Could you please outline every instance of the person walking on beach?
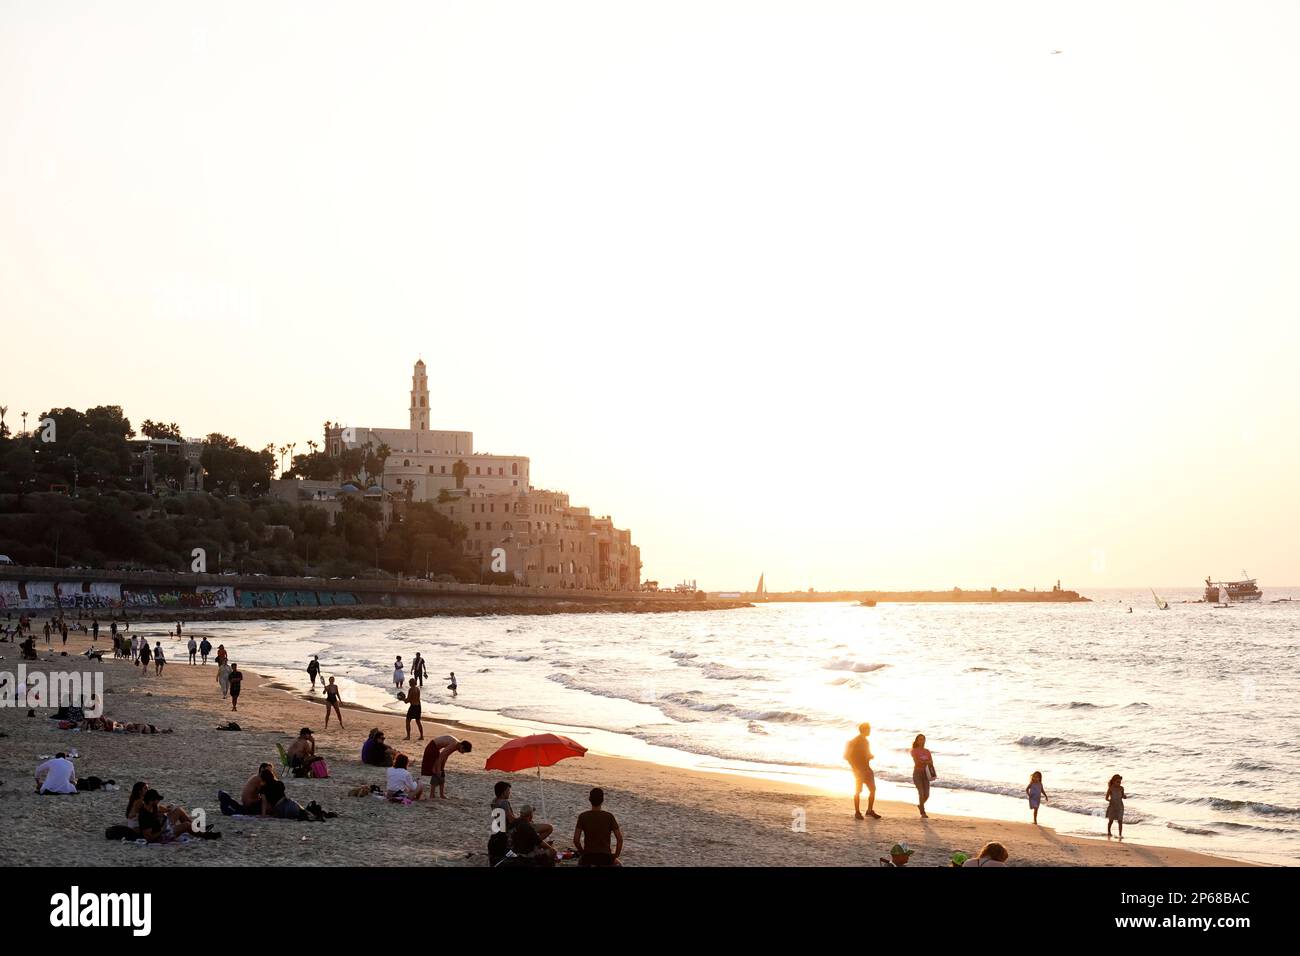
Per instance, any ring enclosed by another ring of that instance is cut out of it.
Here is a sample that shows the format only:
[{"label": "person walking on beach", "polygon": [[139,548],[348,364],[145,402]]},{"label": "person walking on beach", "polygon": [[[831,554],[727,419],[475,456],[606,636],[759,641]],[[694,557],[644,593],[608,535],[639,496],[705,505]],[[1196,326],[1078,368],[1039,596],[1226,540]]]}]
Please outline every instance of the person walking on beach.
[{"label": "person walking on beach", "polygon": [[405,740],[411,740],[410,730],[412,719],[416,722],[419,733],[419,741],[424,739],[421,715],[420,690],[416,678],[412,677],[409,681],[407,696],[408,709],[405,720],[406,732]]},{"label": "person walking on beach", "polygon": [[99,630],[99,623],[97,618],[92,618],[92,635],[93,639],[97,641]]},{"label": "person walking on beach", "polygon": [[62,644],[66,647],[68,636],[68,626],[66,622],[61,619],[60,622],[60,628],[62,640]]},{"label": "person walking on beach", "polygon": [[237,664],[231,663],[228,678],[229,693],[232,701],[232,711],[237,711],[238,707],[238,700],[242,686],[243,674],[238,669]]},{"label": "person walking on beach", "polygon": [[403,662],[401,657],[397,655],[394,667],[393,676],[394,686],[400,691],[405,684],[405,675]]},{"label": "person walking on beach", "polygon": [[307,667],[307,672],[311,680],[311,690],[314,692],[316,688],[316,682],[320,671],[320,667],[317,654],[313,656]]},{"label": "person walking on beach", "polygon": [[417,681],[419,686],[422,687],[424,679],[427,675],[427,668],[424,660],[419,652],[416,652],[412,664],[412,677]]},{"label": "person walking on beach", "polygon": [[196,664],[196,660],[198,645],[193,636],[191,635],[188,642],[187,647],[189,658],[189,662],[192,666]]},{"label": "person walking on beach", "polygon": [[160,641],[156,641],[153,655],[156,669],[156,676],[160,676],[165,663],[165,656]]},{"label": "person walking on beach", "polygon": [[227,652],[223,644],[219,644],[216,651],[215,658],[218,665],[228,661],[229,657]]},{"label": "person walking on beach", "polygon": [[1044,789],[1042,772],[1036,771],[1031,775],[1031,779],[1026,789],[1029,805],[1032,811],[1034,825],[1038,824],[1038,813],[1041,800],[1045,801],[1049,798]]},{"label": "person walking on beach", "polygon": [[1124,806],[1124,801],[1126,793],[1122,785],[1122,776],[1117,774],[1112,777],[1108,783],[1105,795],[1107,802],[1106,814],[1108,839],[1112,838],[1112,827],[1117,822],[1119,829],[1118,838],[1123,840]]},{"label": "person walking on beach", "polygon": [[930,796],[930,783],[937,778],[931,752],[925,747],[926,739],[925,734],[918,734],[913,743],[910,753],[914,762],[913,781],[918,793],[918,807],[921,818],[929,818],[924,807]]},{"label": "person walking on beach", "polygon": [[874,801],[876,797],[876,789],[873,769],[869,766],[873,756],[870,750],[868,738],[871,728],[869,723],[861,723],[858,728],[859,734],[851,739],[846,747],[844,757],[854,772],[855,788],[853,801],[856,821],[865,819],[860,807],[860,795],[864,785],[868,791],[868,805],[866,816],[878,819],[882,818],[874,810]]},{"label": "person walking on beach", "polygon": [[217,683],[221,690],[222,698],[227,698],[229,694],[229,681],[230,669],[228,664],[224,660],[217,665]]},{"label": "person walking on beach", "polygon": [[[592,789],[589,794],[591,809],[580,814],[577,821],[573,837],[573,845],[579,852],[578,866],[616,866],[624,844],[624,836],[613,814],[603,809],[604,791],[598,787]],[[611,836],[616,840],[616,846],[611,850]]]},{"label": "person walking on beach", "polygon": [[200,643],[199,648],[201,660],[201,664],[205,665],[207,663],[207,659],[212,650],[212,646],[206,636],[205,636]]},{"label": "person walking on beach", "polygon": [[454,671],[449,674],[448,680],[451,682],[447,685],[447,689],[451,691],[453,697],[457,697],[457,691],[458,685]]},{"label": "person walking on beach", "polygon": [[331,708],[337,718],[340,729],[344,727],[340,709],[341,695],[340,689],[335,683],[335,679],[331,676],[323,686],[326,696],[325,704],[326,708],[325,726],[328,730]]},{"label": "person walking on beach", "polygon": [[152,655],[146,640],[142,639],[140,648],[139,648],[137,661],[142,666],[144,675],[147,676]]}]

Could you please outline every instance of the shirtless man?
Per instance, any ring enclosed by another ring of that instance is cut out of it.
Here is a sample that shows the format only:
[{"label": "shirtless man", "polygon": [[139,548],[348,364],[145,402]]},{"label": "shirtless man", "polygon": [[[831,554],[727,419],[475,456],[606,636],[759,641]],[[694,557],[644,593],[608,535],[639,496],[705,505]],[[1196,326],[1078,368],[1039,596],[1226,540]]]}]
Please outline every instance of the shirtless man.
[{"label": "shirtless man", "polygon": [[846,746],[844,757],[854,772],[854,797],[855,819],[860,820],[864,819],[860,806],[860,795],[864,785],[868,791],[868,806],[865,816],[880,819],[880,815],[873,810],[876,793],[874,773],[870,766],[870,762],[873,758],[869,745],[868,738],[871,728],[869,723],[859,724],[859,734],[850,740]]},{"label": "shirtless man", "polygon": [[407,695],[408,708],[405,720],[406,730],[406,740],[411,740],[410,730],[412,719],[416,722],[419,733],[419,741],[424,739],[421,715],[420,689],[417,685],[417,678],[413,677],[409,679]]},{"label": "shirtless man", "polygon": [[468,753],[472,751],[472,743],[466,740],[462,741],[451,735],[442,735],[432,739],[425,749],[420,774],[431,776],[430,798],[436,786],[441,798],[446,798],[445,791],[446,763],[454,753]]},{"label": "shirtless man", "polygon": [[229,815],[261,816],[263,809],[262,792],[267,782],[274,779],[274,773],[270,763],[260,763],[258,770],[243,786],[238,803],[235,803],[225,791],[219,791],[218,795],[222,808],[222,812]]},{"label": "shirtless man", "polygon": [[316,755],[316,746],[311,729],[303,727],[300,731],[299,737],[290,744],[286,751],[291,768],[306,766]]}]

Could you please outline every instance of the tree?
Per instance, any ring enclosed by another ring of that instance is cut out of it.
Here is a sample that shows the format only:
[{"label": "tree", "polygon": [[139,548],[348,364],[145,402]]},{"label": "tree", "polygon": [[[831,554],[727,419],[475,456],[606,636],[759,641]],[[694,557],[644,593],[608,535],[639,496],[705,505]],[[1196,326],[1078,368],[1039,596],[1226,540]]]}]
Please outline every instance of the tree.
[{"label": "tree", "polygon": [[146,419],[140,427],[141,434],[153,439],[164,439],[182,442],[183,440],[178,424],[174,422],[167,424]]}]

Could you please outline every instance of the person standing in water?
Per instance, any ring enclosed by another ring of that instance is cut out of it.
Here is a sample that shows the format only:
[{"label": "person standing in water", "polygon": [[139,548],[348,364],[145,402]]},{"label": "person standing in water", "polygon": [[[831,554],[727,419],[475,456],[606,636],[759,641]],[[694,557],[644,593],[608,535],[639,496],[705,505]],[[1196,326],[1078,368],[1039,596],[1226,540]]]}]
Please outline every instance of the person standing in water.
[{"label": "person standing in water", "polygon": [[1108,840],[1112,835],[1112,827],[1116,822],[1119,827],[1119,839],[1123,840],[1124,806],[1124,801],[1126,793],[1122,785],[1122,776],[1117,774],[1112,777],[1108,783],[1105,795],[1107,802],[1106,816]]},{"label": "person standing in water", "polygon": [[340,709],[341,695],[340,689],[335,683],[335,679],[331,676],[323,686],[326,696],[326,709],[325,726],[328,730],[331,708],[337,718],[340,729],[344,727]]},{"label": "person standing in water", "polygon": [[1041,771],[1036,771],[1031,775],[1031,779],[1026,789],[1029,805],[1032,811],[1034,825],[1038,824],[1038,813],[1041,801],[1046,801],[1048,797],[1043,786],[1043,779]]},{"label": "person standing in water", "polygon": [[401,656],[397,656],[394,664],[393,679],[395,688],[400,691],[405,684],[405,676],[404,667]]},{"label": "person standing in water", "polygon": [[422,688],[424,679],[427,675],[427,670],[425,662],[420,653],[416,652],[412,664],[412,676],[418,683]]},{"label": "person standing in water", "polygon": [[313,656],[307,667],[307,672],[311,680],[311,688],[313,692],[316,688],[316,682],[320,672],[320,667],[317,654]]},{"label": "person standing in water", "polygon": [[917,734],[910,752],[914,763],[913,781],[918,793],[918,807],[921,818],[929,818],[924,806],[930,797],[930,782],[938,778],[935,769],[931,752],[925,747],[926,739],[925,734]]},{"label": "person standing in water", "polygon": [[458,686],[455,674],[454,672],[450,672],[449,679],[448,677],[449,683],[446,688],[451,691],[453,697],[457,696],[457,690]]},{"label": "person standing in water", "polygon": [[876,795],[876,789],[873,770],[869,767],[873,756],[870,750],[868,738],[871,728],[869,723],[861,723],[858,728],[858,735],[851,739],[846,746],[844,756],[853,771],[855,784],[854,799],[855,820],[865,819],[860,807],[860,795],[864,785],[868,791],[868,805],[866,816],[878,819],[882,818],[874,810],[874,802]]}]

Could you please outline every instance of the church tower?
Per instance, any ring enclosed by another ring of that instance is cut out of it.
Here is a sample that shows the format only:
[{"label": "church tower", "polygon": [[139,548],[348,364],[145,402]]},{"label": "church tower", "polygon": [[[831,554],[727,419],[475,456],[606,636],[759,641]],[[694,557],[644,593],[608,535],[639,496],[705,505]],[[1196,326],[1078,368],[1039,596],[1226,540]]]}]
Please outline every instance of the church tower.
[{"label": "church tower", "polygon": [[412,384],[410,410],[410,430],[428,431],[429,397],[425,363],[421,359],[415,363]]}]

